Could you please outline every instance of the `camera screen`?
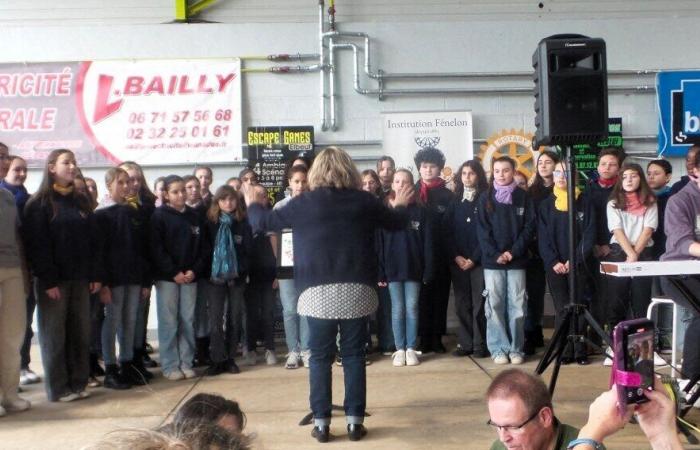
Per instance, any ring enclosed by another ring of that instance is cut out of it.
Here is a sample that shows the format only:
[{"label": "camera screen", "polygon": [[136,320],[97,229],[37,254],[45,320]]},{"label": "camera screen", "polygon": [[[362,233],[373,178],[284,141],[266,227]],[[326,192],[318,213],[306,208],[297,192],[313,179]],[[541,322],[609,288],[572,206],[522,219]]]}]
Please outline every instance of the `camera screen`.
[{"label": "camera screen", "polygon": [[[635,333],[631,333],[627,335],[627,352],[625,360],[626,364],[625,370],[640,373],[642,380],[641,389],[649,389],[653,386],[654,374],[654,330],[642,329]],[[638,396],[643,397],[641,390],[637,391]]]}]

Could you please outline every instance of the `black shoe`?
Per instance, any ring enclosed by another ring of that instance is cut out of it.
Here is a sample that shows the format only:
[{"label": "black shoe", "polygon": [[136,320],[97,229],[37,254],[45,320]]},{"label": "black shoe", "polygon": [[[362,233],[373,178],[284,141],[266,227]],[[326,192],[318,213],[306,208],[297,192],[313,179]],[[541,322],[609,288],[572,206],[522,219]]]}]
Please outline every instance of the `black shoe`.
[{"label": "black shoe", "polygon": [[230,359],[224,364],[226,364],[225,369],[226,372],[233,374],[238,374],[240,373],[240,369],[236,363],[234,359]]},{"label": "black shoe", "polygon": [[206,377],[207,376],[216,376],[221,374],[225,372],[226,370],[225,363],[223,362],[219,362],[221,363],[214,363],[207,368],[205,372]]},{"label": "black shoe", "polygon": [[316,426],[312,429],[311,436],[315,438],[319,443],[325,443],[329,441],[330,437],[330,428],[326,424],[322,426]]},{"label": "black shoe", "polygon": [[489,351],[486,349],[479,349],[475,350],[472,356],[475,358],[486,358],[491,356]]},{"label": "black shoe", "polygon": [[362,439],[367,434],[367,430],[363,424],[348,424],[347,426],[348,436],[351,441],[358,441]]},{"label": "black shoe", "polygon": [[430,337],[428,336],[421,336],[420,343],[421,341],[420,347],[420,351],[424,354],[430,353],[434,351],[433,348],[433,343]]},{"label": "black shoe", "polygon": [[158,363],[154,360],[150,358],[150,357],[147,352],[142,352],[142,363],[145,368],[153,368],[158,367]]},{"label": "black shoe", "polygon": [[560,361],[562,365],[567,365],[571,364],[574,360],[575,359],[571,356],[562,356],[560,360]]},{"label": "black shoe", "polygon": [[143,386],[148,384],[148,378],[141,373],[135,366],[132,361],[121,363],[120,375],[121,379],[122,379],[133,385]]},{"label": "black shoe", "polygon": [[526,339],[524,344],[523,347],[523,353],[526,355],[530,356],[535,354],[536,350],[533,340],[529,339]]},{"label": "black shoe", "polygon": [[108,365],[106,368],[106,373],[103,384],[104,387],[117,390],[124,390],[129,389],[132,387],[130,383],[120,377],[119,370],[116,365]]},{"label": "black shoe", "polygon": [[196,352],[195,356],[194,367],[206,366],[212,364],[209,353],[209,346],[210,340],[208,336],[203,338],[196,338]]},{"label": "black shoe", "polygon": [[438,334],[433,336],[433,345],[432,345],[434,352],[441,354],[443,354],[447,352],[447,351],[442,342],[442,336]]},{"label": "black shoe", "polygon": [[588,365],[589,363],[588,357],[586,356],[576,357],[576,361],[578,365]]},{"label": "black shoe", "polygon": [[467,350],[463,348],[459,345],[452,353],[453,356],[458,357],[464,357],[468,356],[472,354],[472,351]]}]

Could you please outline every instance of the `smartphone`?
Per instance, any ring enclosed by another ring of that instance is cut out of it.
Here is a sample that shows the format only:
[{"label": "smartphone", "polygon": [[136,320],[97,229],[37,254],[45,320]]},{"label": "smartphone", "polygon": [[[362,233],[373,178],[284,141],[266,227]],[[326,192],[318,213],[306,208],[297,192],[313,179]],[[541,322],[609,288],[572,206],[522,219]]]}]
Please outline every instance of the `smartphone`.
[{"label": "smartphone", "polygon": [[634,403],[638,404],[647,402],[648,398],[644,394],[645,390],[649,391],[653,390],[654,376],[655,328],[653,322],[645,318],[621,322],[615,328],[613,332],[614,350],[617,369],[626,372],[636,372],[639,376],[640,382],[638,386],[624,386],[618,383],[618,397],[621,403],[629,404]]}]

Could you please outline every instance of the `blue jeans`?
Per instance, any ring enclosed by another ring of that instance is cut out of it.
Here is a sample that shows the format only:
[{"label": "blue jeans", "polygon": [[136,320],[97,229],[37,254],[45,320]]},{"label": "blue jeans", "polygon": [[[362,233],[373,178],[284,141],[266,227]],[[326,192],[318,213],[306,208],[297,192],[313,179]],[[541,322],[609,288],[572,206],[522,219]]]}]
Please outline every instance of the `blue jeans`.
[{"label": "blue jeans", "polygon": [[141,287],[137,285],[123,285],[111,288],[112,296],[112,303],[105,305],[105,316],[101,332],[103,358],[106,365],[113,365],[117,363],[115,348],[115,335],[119,338],[120,355],[119,362],[130,362],[133,358],[133,351],[136,321],[140,304],[140,295]]},{"label": "blue jeans", "polygon": [[526,310],[525,297],[526,274],[524,269],[502,270],[484,269],[484,277],[487,294],[485,305],[485,313],[487,325],[487,345],[489,351],[494,358],[500,355],[517,354],[522,356],[522,349],[524,342],[524,318]]},{"label": "blue jeans", "polygon": [[156,282],[157,300],[158,334],[160,356],[162,369],[165,374],[181,369],[191,369],[195,346],[194,315],[197,293],[197,283],[177,284],[173,282],[160,280]]},{"label": "blue jeans", "polygon": [[295,287],[294,279],[279,279],[279,293],[283,311],[284,326],[286,342],[289,352],[295,352],[306,351],[309,347],[308,325],[306,316],[299,316],[297,312],[297,306],[299,295]]},{"label": "blue jeans", "polygon": [[344,408],[347,424],[361,424],[364,420],[366,401],[366,382],[365,351],[368,317],[341,320],[323,319],[307,317],[308,321],[311,353],[309,378],[310,388],[310,403],[316,425],[329,425],[331,420],[332,394],[332,366],[336,352],[336,346],[335,337],[340,327],[341,354],[343,365],[345,388]]},{"label": "blue jeans", "polygon": [[410,348],[415,349],[418,330],[418,303],[421,285],[418,281],[401,281],[399,282],[388,282],[388,288],[391,299],[392,325],[395,345],[397,350]]},{"label": "blue jeans", "polygon": [[376,315],[378,330],[377,332],[378,344],[380,351],[389,351],[394,345],[394,337],[393,333],[391,299],[389,292],[388,287],[380,287],[378,290],[378,297],[379,303]]}]

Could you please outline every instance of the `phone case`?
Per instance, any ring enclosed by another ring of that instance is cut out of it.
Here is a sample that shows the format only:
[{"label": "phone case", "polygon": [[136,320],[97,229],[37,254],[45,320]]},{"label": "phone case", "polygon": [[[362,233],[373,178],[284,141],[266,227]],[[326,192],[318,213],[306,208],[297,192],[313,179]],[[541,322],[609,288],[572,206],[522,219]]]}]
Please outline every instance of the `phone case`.
[{"label": "phone case", "polygon": [[620,322],[613,330],[613,350],[614,354],[610,380],[610,386],[615,385],[617,389],[619,414],[624,415],[628,402],[628,388],[639,388],[642,384],[642,376],[637,372],[625,370],[625,358],[626,350],[624,346],[625,341],[624,334],[626,328],[630,328],[644,326],[649,327],[650,324],[653,329],[653,323],[645,318],[637,319]]}]

